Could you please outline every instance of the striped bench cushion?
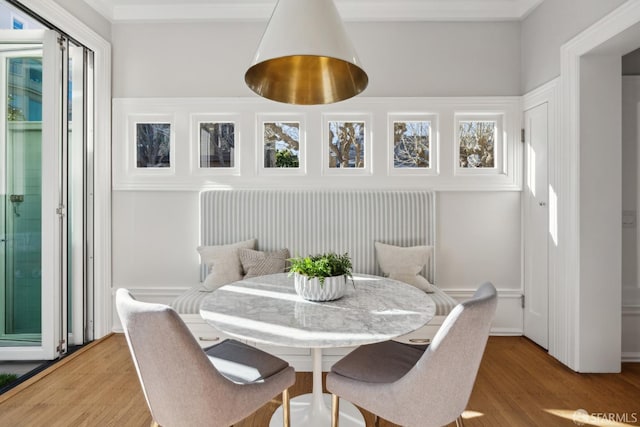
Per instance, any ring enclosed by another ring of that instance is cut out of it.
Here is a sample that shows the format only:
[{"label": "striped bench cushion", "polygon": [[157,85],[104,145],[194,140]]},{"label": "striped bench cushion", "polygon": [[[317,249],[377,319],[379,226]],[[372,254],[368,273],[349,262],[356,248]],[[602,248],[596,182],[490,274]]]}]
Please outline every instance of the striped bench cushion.
[{"label": "striped bench cushion", "polygon": [[439,288],[432,284],[432,288],[434,292],[428,294],[436,304],[436,316],[445,316],[449,314],[458,303],[458,302]]},{"label": "striped bench cushion", "polygon": [[192,288],[182,294],[173,300],[170,305],[178,314],[199,314],[200,305],[204,298],[212,292],[212,291],[206,289],[201,285]]},{"label": "striped bench cushion", "polygon": [[[203,286],[195,286],[178,297],[171,303],[171,307],[180,314],[199,314],[200,305],[202,301],[211,291],[206,290]],[[434,300],[436,307],[436,316],[445,316],[454,308],[457,303],[457,301],[435,286],[433,286],[435,292],[427,294]]]}]

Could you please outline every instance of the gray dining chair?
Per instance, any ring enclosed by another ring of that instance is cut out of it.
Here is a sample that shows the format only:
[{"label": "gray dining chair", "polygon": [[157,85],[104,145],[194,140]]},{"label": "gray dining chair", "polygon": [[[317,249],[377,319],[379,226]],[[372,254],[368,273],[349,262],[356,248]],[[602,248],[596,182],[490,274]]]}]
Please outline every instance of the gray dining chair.
[{"label": "gray dining chair", "polygon": [[116,307],[123,326],[128,344],[153,420],[152,424],[167,427],[230,426],[248,416],[282,392],[283,403],[283,423],[285,427],[289,426],[289,399],[288,388],[295,383],[295,371],[286,361],[235,340],[227,340],[203,350],[177,313],[170,306],[136,301],[127,289],[118,289],[116,296]]},{"label": "gray dining chair", "polygon": [[497,293],[494,286],[487,282],[478,288],[471,299],[457,305],[449,314],[429,346],[414,346],[393,341],[361,346],[334,364],[326,379],[326,387],[332,394],[332,427],[338,427],[339,398],[343,398],[376,415],[376,426],[379,417],[403,426],[428,427],[443,426],[455,421],[457,426],[462,426],[462,414],[468,402],[485,348],[497,303]]}]

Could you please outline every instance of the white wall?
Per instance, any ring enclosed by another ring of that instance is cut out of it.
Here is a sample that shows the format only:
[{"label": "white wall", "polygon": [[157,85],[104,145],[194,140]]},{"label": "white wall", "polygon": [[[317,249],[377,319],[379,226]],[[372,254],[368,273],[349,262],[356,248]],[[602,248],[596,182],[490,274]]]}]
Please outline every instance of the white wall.
[{"label": "white wall", "polygon": [[[447,96],[518,95],[520,87],[519,23],[348,23],[347,27],[370,78],[366,96]],[[253,96],[243,83],[243,76],[264,28],[264,23],[162,24],[118,24],[113,26],[113,97],[234,97]],[[155,192],[151,191],[115,191],[113,195],[113,286],[141,288],[149,299],[167,300],[172,292],[197,283],[199,270],[196,249],[198,238],[198,196],[196,191]],[[521,312],[517,295],[521,293],[520,254],[520,192],[450,192],[439,194],[438,217],[438,284],[447,289],[464,292],[489,279],[511,295],[515,313],[509,316],[504,331],[521,332]],[[416,187],[429,187],[428,177],[414,177],[409,185]],[[375,188],[383,177],[374,175],[364,185]],[[241,175],[236,182],[241,185],[244,179]],[[113,140],[114,145],[124,141]]]},{"label": "white wall", "polygon": [[580,307],[597,307],[597,311],[584,309],[578,312],[580,331],[578,339],[579,355],[579,371],[584,372],[619,372],[621,357],[621,323],[620,312],[621,290],[621,237],[620,226],[621,186],[621,128],[621,66],[620,55],[586,55],[581,59],[580,90],[580,237]]},{"label": "white wall", "polygon": [[134,192],[118,191],[113,194],[112,204],[113,212],[113,281],[116,287],[152,288],[161,287],[177,287],[194,286],[199,282],[200,262],[196,250],[199,240],[199,195],[197,191],[166,192],[146,191]]},{"label": "white wall", "polygon": [[622,96],[622,211],[635,221],[634,226],[622,227],[622,360],[640,359],[640,284],[638,272],[639,267],[638,258],[639,253],[638,248],[640,229],[637,224],[639,176],[638,161],[640,160],[638,146],[640,142],[638,131],[638,122],[640,114],[640,76],[623,77]]},{"label": "white wall", "polygon": [[[152,288],[162,286],[173,288],[195,285],[199,280],[199,259],[196,249],[199,239],[198,218],[199,192],[178,191],[174,192],[150,191],[116,191],[113,198],[114,244],[113,262],[114,266],[113,282],[120,286]],[[440,287],[461,290],[475,289],[481,281],[491,280],[497,288],[520,290],[520,192],[439,192],[437,214],[437,282]],[[511,239],[505,236],[518,236]]]},{"label": "white wall", "polygon": [[548,0],[541,3],[522,23],[521,33],[522,37],[522,64],[521,69],[522,93],[526,93],[559,76],[560,72],[560,46],[568,41],[595,22],[622,4],[626,0]]},{"label": "white wall", "polygon": [[[518,23],[501,22],[497,23],[346,23],[360,58],[369,75],[370,83],[363,96],[471,96],[520,95],[520,51]],[[244,74],[254,54],[266,23],[215,23],[154,24],[115,24],[112,31],[113,51],[113,97],[195,97],[250,96],[254,94],[244,85]]]},{"label": "white wall", "polygon": [[514,236],[520,234],[520,192],[499,193],[495,192],[441,192],[438,202],[437,255],[437,278],[439,285],[449,288],[474,288],[480,284],[477,280],[491,280],[497,288],[520,289],[520,238],[505,238],[509,235]]}]

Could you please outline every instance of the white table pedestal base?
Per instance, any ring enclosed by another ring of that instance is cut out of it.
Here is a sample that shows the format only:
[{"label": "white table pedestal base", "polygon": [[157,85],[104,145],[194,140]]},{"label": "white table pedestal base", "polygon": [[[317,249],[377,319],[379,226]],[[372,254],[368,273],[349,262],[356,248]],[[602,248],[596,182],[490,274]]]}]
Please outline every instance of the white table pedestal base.
[{"label": "white table pedestal base", "polygon": [[[331,427],[331,394],[324,394],[322,404],[320,408],[313,404],[313,394],[304,394],[291,399],[290,404],[291,427]],[[365,427],[365,421],[360,411],[352,404],[344,399],[340,399],[340,414],[339,423],[340,427]],[[273,415],[270,421],[269,427],[283,427],[283,420],[282,407],[279,407]]]},{"label": "white table pedestal base", "polygon": [[[323,394],[322,383],[322,350],[319,348],[312,348],[312,393],[294,397],[290,401],[290,418],[292,427],[327,427],[331,426],[331,394]],[[346,400],[340,399],[339,405],[340,413],[339,421],[341,427],[365,427],[365,423],[364,418],[358,409],[352,404]],[[282,406],[276,410],[270,421],[270,427],[278,427],[283,426]]]}]

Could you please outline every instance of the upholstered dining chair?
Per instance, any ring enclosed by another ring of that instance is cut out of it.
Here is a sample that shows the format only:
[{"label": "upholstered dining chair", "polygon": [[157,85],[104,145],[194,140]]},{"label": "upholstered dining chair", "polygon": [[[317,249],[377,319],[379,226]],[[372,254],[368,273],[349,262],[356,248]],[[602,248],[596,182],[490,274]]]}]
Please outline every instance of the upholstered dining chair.
[{"label": "upholstered dining chair", "polygon": [[343,398],[376,415],[376,427],[380,417],[397,424],[410,427],[430,427],[443,426],[455,421],[457,426],[462,426],[462,413],[467,405],[484,351],[497,304],[497,293],[494,286],[488,282],[481,285],[470,299],[457,305],[447,317],[433,339],[430,345],[419,347],[393,341],[361,346],[334,364],[326,379],[327,389],[333,394],[332,427],[338,427],[339,398]]},{"label": "upholstered dining chair", "polygon": [[284,427],[289,426],[289,401],[288,388],[295,383],[295,370],[281,359],[235,340],[227,340],[203,350],[179,316],[171,307],[161,304],[146,303],[135,300],[127,289],[118,289],[116,296],[116,308],[123,325],[127,341],[154,424],[165,427],[230,426],[251,414],[278,394],[282,392]]}]

